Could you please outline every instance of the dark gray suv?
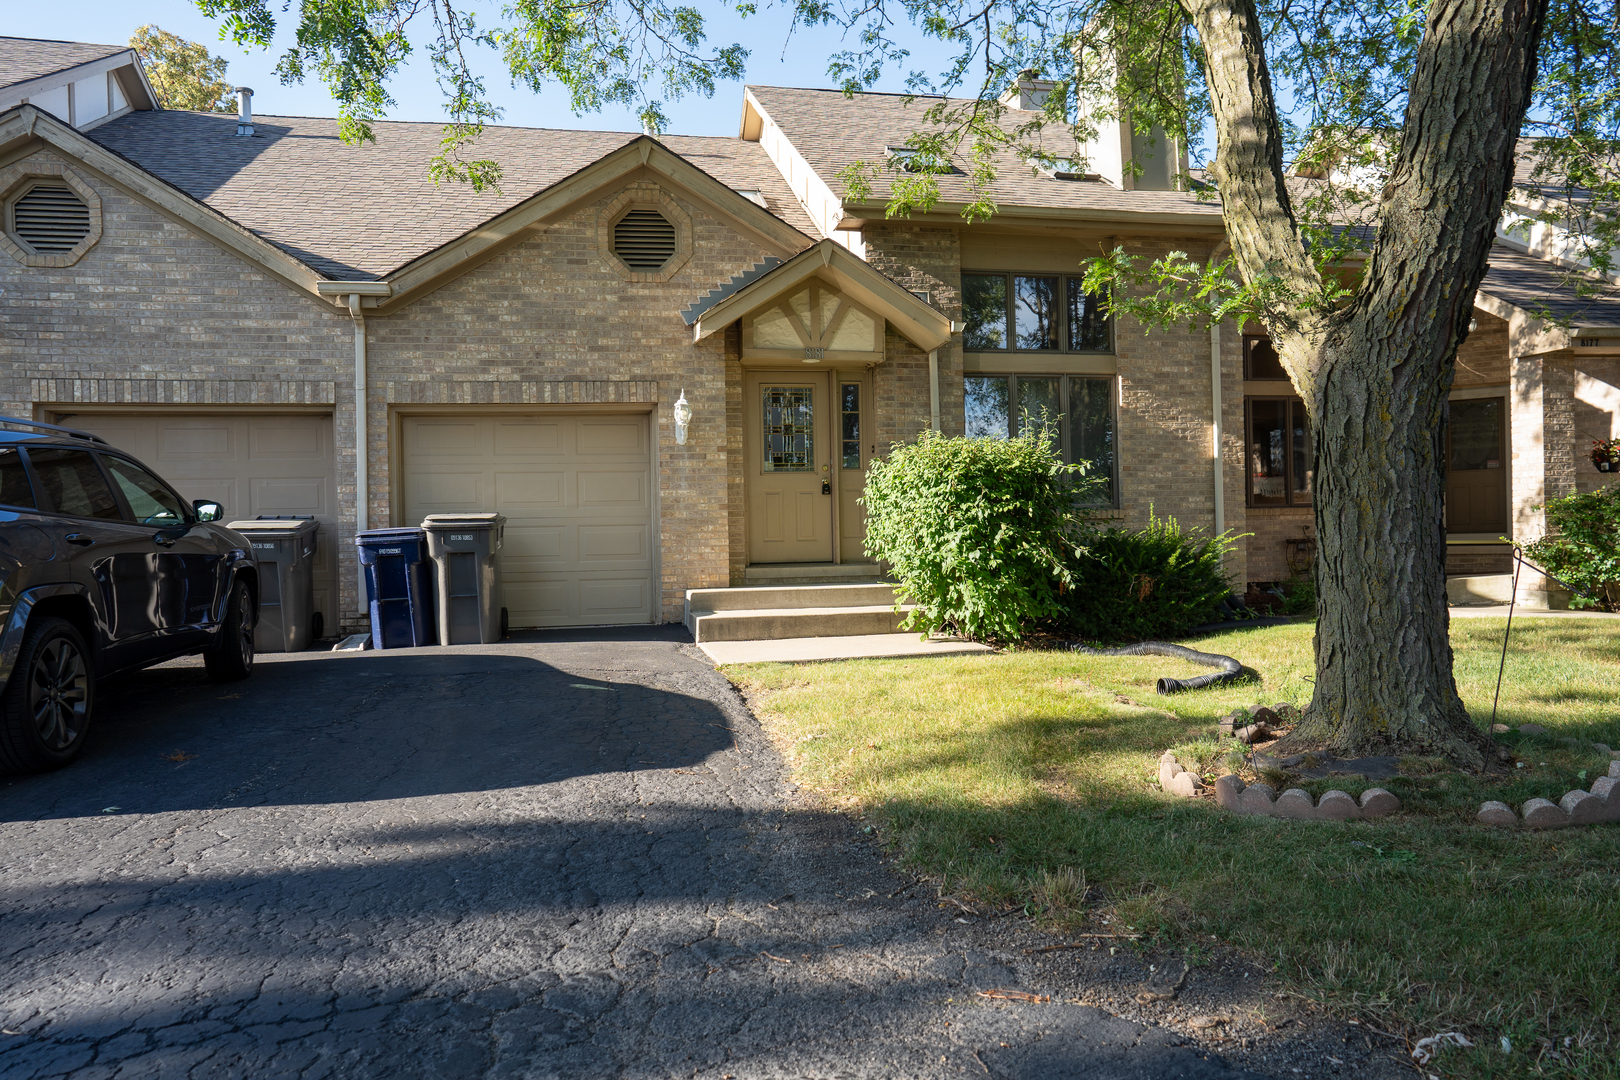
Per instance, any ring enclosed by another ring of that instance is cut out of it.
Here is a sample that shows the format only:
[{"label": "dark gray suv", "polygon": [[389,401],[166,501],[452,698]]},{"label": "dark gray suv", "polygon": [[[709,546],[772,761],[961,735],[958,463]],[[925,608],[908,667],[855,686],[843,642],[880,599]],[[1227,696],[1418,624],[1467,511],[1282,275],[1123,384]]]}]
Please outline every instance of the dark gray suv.
[{"label": "dark gray suv", "polygon": [[92,721],[97,679],[189,654],[202,653],[210,677],[237,680],[252,673],[259,570],[249,542],[219,523],[224,508],[213,502],[188,503],[143,464],[94,435],[57,426],[0,417],[0,772],[38,772],[66,765],[82,749]]}]

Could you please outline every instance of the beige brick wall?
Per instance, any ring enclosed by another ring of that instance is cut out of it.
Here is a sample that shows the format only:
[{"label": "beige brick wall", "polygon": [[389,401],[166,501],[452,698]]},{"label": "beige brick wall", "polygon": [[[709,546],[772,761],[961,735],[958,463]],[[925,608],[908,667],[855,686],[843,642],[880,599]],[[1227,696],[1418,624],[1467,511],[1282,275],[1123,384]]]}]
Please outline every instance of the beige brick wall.
[{"label": "beige brick wall", "polygon": [[[741,570],[741,374],[734,332],[696,344],[678,312],[709,289],[756,264],[769,254],[694,202],[676,200],[692,221],[693,253],[689,263],[666,282],[630,282],[599,247],[598,222],[605,207],[619,195],[616,190],[395,314],[370,320],[372,389],[368,433],[372,449],[371,507],[378,520],[388,520],[390,491],[388,403],[419,400],[422,392],[450,396],[427,399],[475,402],[536,399],[540,387],[555,387],[564,401],[655,402],[658,415],[659,528],[662,544],[661,607],[665,621],[680,620],[686,589],[728,586]],[[668,410],[683,389],[695,413],[686,446],[676,445]]]},{"label": "beige brick wall", "polygon": [[[349,318],[216,247],[152,208],[51,152],[41,152],[24,161],[67,165],[100,196],[103,236],[77,263],[60,269],[29,268],[0,253],[0,414],[26,417],[74,404],[217,405],[224,411],[277,404],[334,405],[338,501],[352,503],[354,491],[354,441],[351,411],[353,338]],[[347,611],[357,602],[351,519],[340,525],[340,601]]]},{"label": "beige brick wall", "polygon": [[[932,304],[950,320],[961,320],[961,259],[958,227],[889,222],[863,229],[868,263],[909,290],[928,292]],[[909,443],[931,423],[931,393],[927,354],[889,328],[886,334],[886,361],[873,371],[873,437],[881,457],[894,442]],[[961,436],[963,428],[963,392],[960,337],[957,333],[949,344],[939,349],[941,429],[945,434]]]},{"label": "beige brick wall", "polygon": [[1509,346],[1509,324],[1504,320],[1476,307],[1474,314],[1476,328],[1458,348],[1456,360],[1456,371],[1453,387],[1457,389],[1474,386],[1506,384],[1510,381]]}]

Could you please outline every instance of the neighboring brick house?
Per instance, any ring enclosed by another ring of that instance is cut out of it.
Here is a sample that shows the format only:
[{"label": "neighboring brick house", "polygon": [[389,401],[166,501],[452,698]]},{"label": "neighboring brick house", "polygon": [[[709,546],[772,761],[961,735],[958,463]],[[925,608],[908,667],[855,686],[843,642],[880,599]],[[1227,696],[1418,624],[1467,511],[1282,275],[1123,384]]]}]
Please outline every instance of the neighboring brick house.
[{"label": "neighboring brick house", "polygon": [[[1000,210],[989,222],[964,223],[965,179],[942,177],[940,204],[907,220],[885,219],[881,183],[865,203],[837,197],[839,170],[855,160],[883,161],[916,124],[897,96],[750,87],[738,139],[491,127],[477,149],[504,167],[499,192],[431,183],[426,169],[439,144],[439,125],[379,122],[374,144],[343,146],[333,119],[225,116],[134,107],[81,132],[32,100],[0,112],[0,358],[0,412],[95,429],[147,460],[194,498],[219,498],[232,516],[311,512],[323,522],[318,605],[330,627],[364,622],[351,536],[357,529],[416,523],[425,513],[498,509],[509,517],[502,586],[514,627],[677,621],[686,589],[747,584],[751,567],[866,570],[858,495],[869,462],[926,428],[1004,435],[1026,407],[1052,412],[1065,456],[1097,460],[1111,487],[1101,517],[1140,525],[1151,510],[1194,527],[1254,532],[1232,567],[1242,581],[1288,577],[1285,543],[1310,531],[1308,456],[1289,450],[1296,431],[1286,383],[1268,382],[1263,343],[1228,325],[1195,335],[1111,324],[1077,285],[1081,260],[1103,249],[1208,256],[1224,239],[1218,206],[1118,176],[1043,173],[1008,157],[990,193]],[[1533,500],[1580,482],[1581,378],[1614,388],[1617,374],[1535,326],[1506,288],[1481,298],[1480,328],[1464,347],[1458,393],[1511,395],[1512,504],[1516,526],[1534,530]],[[55,80],[76,84],[98,55],[65,53]],[[682,441],[672,411],[683,393],[694,415]],[[0,95],[14,81],[0,40]]]}]

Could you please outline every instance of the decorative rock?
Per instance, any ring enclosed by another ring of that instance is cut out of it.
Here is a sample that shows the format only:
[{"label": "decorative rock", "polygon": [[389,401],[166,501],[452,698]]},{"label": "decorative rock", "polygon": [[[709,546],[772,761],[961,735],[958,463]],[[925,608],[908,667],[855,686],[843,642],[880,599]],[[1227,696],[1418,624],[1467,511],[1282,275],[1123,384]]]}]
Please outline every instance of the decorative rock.
[{"label": "decorative rock", "polygon": [[1594,796],[1604,799],[1611,804],[1620,805],[1620,795],[1615,794],[1616,787],[1620,785],[1620,780],[1608,776],[1596,779],[1590,789]]},{"label": "decorative rock", "polygon": [[1514,811],[1505,803],[1495,800],[1484,802],[1477,816],[1477,821],[1488,825],[1514,827],[1518,825],[1518,818]]},{"label": "decorative rock", "polygon": [[1256,783],[1243,789],[1241,796],[1241,806],[1244,813],[1262,816],[1273,816],[1275,809],[1275,799],[1274,790],[1266,783]]},{"label": "decorative rock", "polygon": [[1566,793],[1558,804],[1570,817],[1570,823],[1577,826],[1598,823],[1608,819],[1606,800],[1584,791],[1575,790]]},{"label": "decorative rock", "polygon": [[1243,812],[1243,807],[1241,795],[1245,788],[1243,781],[1235,775],[1228,775],[1218,778],[1215,785],[1216,798],[1218,805],[1225,809],[1239,813]]},{"label": "decorative rock", "polygon": [[1611,747],[1603,743],[1592,743],[1592,749],[1597,752],[1604,754],[1611,754],[1612,752]]},{"label": "decorative rock", "polygon": [[1493,734],[1501,734],[1508,733],[1511,729],[1507,724],[1496,723],[1492,725],[1491,730]]},{"label": "decorative rock", "polygon": [[1162,789],[1168,792],[1176,775],[1184,771],[1182,767],[1176,761],[1171,751],[1166,751],[1161,757],[1159,764],[1159,782]]},{"label": "decorative rock", "polygon": [[1543,726],[1532,723],[1520,725],[1518,732],[1522,735],[1540,735],[1545,734],[1546,730]]},{"label": "decorative rock", "polygon": [[1270,709],[1262,705],[1251,705],[1248,709],[1251,720],[1257,724],[1276,724],[1279,719],[1278,715]]},{"label": "decorative rock", "polygon": [[1316,811],[1316,817],[1320,820],[1343,820],[1362,817],[1361,809],[1353,798],[1343,791],[1332,790],[1325,793],[1319,801]]},{"label": "decorative rock", "polygon": [[1251,745],[1268,737],[1271,733],[1270,726],[1263,722],[1256,723],[1234,730],[1233,735],[1237,740],[1245,744]]},{"label": "decorative rock", "polygon": [[1309,793],[1302,789],[1295,788],[1284,791],[1277,799],[1273,811],[1276,817],[1299,820],[1310,820],[1316,817],[1314,804]]},{"label": "decorative rock", "polygon": [[1190,798],[1197,797],[1202,786],[1196,777],[1192,773],[1182,770],[1178,766],[1178,770],[1171,783],[1169,790],[1172,794]]},{"label": "decorative rock", "polygon": [[1400,810],[1402,804],[1394,794],[1382,788],[1370,788],[1363,792],[1359,800],[1363,817],[1369,818],[1382,816]]},{"label": "decorative rock", "polygon": [[1620,779],[1620,759],[1610,761],[1607,775],[1609,779]]},{"label": "decorative rock", "polygon": [[1570,823],[1570,815],[1560,806],[1542,798],[1532,798],[1522,805],[1521,810],[1525,827],[1535,829],[1553,829],[1567,827]]}]

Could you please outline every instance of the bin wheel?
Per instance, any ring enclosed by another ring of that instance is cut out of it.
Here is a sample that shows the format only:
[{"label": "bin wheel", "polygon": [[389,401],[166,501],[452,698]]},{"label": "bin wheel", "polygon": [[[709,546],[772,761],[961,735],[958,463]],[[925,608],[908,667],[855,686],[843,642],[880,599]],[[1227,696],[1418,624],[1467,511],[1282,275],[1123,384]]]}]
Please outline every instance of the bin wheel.
[{"label": "bin wheel", "polygon": [[311,618],[310,637],[312,641],[321,639],[324,635],[324,618],[323,614],[319,612],[314,612]]},{"label": "bin wheel", "polygon": [[508,609],[503,606],[500,611],[500,635],[503,639],[509,635],[509,624]]}]

